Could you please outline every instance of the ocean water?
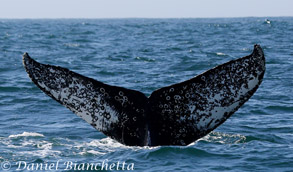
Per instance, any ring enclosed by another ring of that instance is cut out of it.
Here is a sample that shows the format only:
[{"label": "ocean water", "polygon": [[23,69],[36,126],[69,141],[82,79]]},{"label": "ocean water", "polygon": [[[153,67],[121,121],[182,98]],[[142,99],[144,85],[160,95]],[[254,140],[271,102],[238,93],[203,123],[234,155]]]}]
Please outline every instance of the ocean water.
[{"label": "ocean water", "polygon": [[[270,18],[271,23],[265,22],[265,18],[181,19],[104,19],[14,20],[0,19],[0,172],[9,169],[13,171],[48,171],[51,164],[54,171],[92,171],[86,163],[93,163],[97,167],[95,171],[125,171],[134,169],[133,171],[235,171],[293,171],[293,23],[293,18]],[[22,53],[27,52],[39,62],[62,66],[105,83],[137,90],[149,95],[156,89],[188,79],[222,63],[251,54],[255,42],[261,45],[266,57],[266,71],[263,82],[252,98],[223,124],[208,135],[188,146],[128,147],[108,138],[71,112],[41,92],[30,80],[22,65]]]}]

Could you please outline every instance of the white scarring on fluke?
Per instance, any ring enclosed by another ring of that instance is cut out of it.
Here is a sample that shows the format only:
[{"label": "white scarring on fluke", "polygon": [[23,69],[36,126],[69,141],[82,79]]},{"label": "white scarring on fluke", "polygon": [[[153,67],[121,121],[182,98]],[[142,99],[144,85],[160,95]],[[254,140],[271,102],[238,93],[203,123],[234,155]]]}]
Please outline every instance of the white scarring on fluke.
[{"label": "white scarring on fluke", "polygon": [[263,52],[259,45],[255,45],[251,55],[225,63],[207,71],[189,80],[159,89],[153,92],[150,97],[146,97],[143,93],[137,91],[115,86],[111,86],[71,71],[63,67],[42,64],[35,61],[26,53],[23,56],[23,63],[27,72],[34,83],[43,91],[48,95],[75,113],[98,130],[102,132],[106,135],[126,145],[148,146],[165,145],[187,145],[204,136],[221,124],[243,105],[254,93],[262,82],[265,70],[265,60]]}]

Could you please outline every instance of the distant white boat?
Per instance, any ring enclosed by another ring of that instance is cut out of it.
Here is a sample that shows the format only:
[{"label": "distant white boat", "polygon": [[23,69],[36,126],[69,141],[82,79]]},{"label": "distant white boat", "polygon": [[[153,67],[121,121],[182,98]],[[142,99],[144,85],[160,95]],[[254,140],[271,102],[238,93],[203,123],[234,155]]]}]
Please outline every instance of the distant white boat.
[{"label": "distant white boat", "polygon": [[268,24],[271,24],[271,21],[268,19],[267,19],[264,21]]}]

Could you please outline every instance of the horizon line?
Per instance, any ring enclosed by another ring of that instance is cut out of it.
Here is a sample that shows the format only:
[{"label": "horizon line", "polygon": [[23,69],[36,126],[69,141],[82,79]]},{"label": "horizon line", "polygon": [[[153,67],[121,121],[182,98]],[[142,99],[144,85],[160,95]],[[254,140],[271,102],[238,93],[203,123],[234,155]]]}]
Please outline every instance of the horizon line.
[{"label": "horizon line", "polygon": [[4,18],[0,17],[1,21],[3,18],[4,20],[8,19],[15,20],[19,19],[21,20],[30,19],[34,20],[35,19],[217,19],[242,18],[284,18],[293,17],[293,16],[237,16],[233,17],[229,16],[230,17],[221,16],[223,17],[22,17],[8,18]]}]

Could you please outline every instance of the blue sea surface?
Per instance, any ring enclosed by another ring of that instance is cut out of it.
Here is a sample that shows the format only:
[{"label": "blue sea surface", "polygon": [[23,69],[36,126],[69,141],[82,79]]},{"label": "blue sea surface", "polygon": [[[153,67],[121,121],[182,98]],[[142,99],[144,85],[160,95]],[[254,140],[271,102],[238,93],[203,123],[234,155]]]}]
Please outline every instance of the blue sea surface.
[{"label": "blue sea surface", "polygon": [[[293,17],[282,17],[280,18],[270,18],[271,23],[266,22],[264,18],[181,19],[72,19],[24,20],[0,19],[0,171],[10,167],[10,171],[45,171],[45,168],[36,170],[36,164],[59,164],[57,171],[92,171],[81,167],[87,163],[99,163],[97,171],[111,171],[110,165],[115,164],[113,171],[124,171],[132,167],[137,171],[153,172],[158,171],[258,171],[293,171]],[[263,82],[251,99],[224,123],[210,134],[188,146],[128,147],[108,138],[70,111],[46,95],[32,83],[22,65],[22,54],[27,51],[33,58],[42,63],[62,66],[81,74],[109,84],[137,90],[149,95],[156,89],[189,79],[207,70],[230,60],[249,55],[256,43],[261,45],[266,57],[266,71]],[[66,163],[72,163],[72,169],[66,169]],[[127,164],[123,170],[121,163]]]}]

